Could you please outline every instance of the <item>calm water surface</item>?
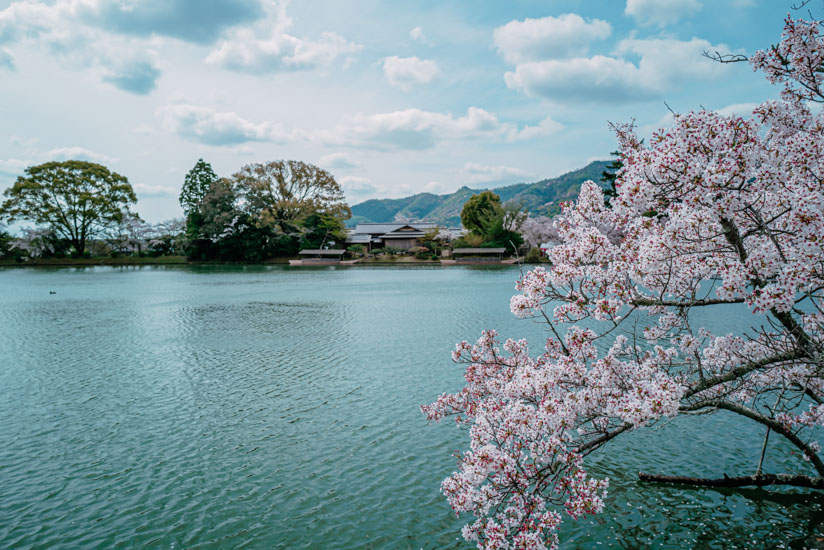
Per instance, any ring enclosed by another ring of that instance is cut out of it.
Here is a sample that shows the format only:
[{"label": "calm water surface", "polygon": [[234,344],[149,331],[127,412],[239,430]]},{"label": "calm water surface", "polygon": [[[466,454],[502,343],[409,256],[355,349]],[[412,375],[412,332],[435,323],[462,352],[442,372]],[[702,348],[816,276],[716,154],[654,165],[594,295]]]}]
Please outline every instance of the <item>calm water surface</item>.
[{"label": "calm water surface", "polygon": [[[467,447],[467,434],[450,424],[429,426],[417,407],[461,386],[461,369],[450,362],[450,352],[459,339],[475,339],[483,328],[497,328],[503,336],[526,337],[538,346],[546,336],[539,324],[514,318],[507,307],[518,269],[474,268],[340,268],[294,269],[274,267],[163,267],[0,270],[0,548],[467,548],[458,535],[464,518],[456,519],[438,490],[440,481],[456,467],[452,452]],[[638,470],[691,475],[747,474],[755,469],[761,433],[725,415],[676,421],[622,439],[594,458],[594,473],[612,478],[608,512],[595,519],[564,522],[564,548],[677,548],[824,547],[824,497],[803,492],[685,490],[637,484]],[[794,459],[785,464],[782,442],[774,442],[767,453],[767,471],[797,470]],[[747,318],[734,311],[706,312],[708,322],[736,329]]]}]

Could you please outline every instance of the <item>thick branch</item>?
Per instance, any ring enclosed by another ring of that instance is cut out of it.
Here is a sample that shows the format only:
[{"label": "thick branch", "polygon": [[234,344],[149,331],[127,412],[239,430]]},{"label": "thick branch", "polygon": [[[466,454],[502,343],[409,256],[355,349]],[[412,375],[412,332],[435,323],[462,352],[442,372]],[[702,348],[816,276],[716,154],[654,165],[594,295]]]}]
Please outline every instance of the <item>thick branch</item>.
[{"label": "thick branch", "polygon": [[595,439],[578,446],[575,450],[578,453],[584,454],[592,450],[624,432],[632,428],[632,424],[627,423],[612,431],[604,434]]},{"label": "thick branch", "polygon": [[787,352],[757,361],[746,363],[739,366],[725,373],[706,378],[687,390],[684,396],[686,398],[718,385],[735,380],[755,370],[784,362],[791,361],[797,358],[795,353]]},{"label": "thick branch", "polygon": [[742,415],[752,419],[770,428],[777,433],[783,436],[803,452],[808,458],[820,476],[824,476],[824,462],[812,448],[801,440],[797,435],[782,424],[774,419],[764,415],[755,410],[739,404],[728,401],[719,401],[716,406],[721,409],[725,409]]},{"label": "thick branch", "polygon": [[635,306],[669,306],[683,308],[726,304],[745,303],[744,298],[724,299],[704,299],[692,301],[668,300],[663,300],[643,298],[637,298],[632,300],[631,304]]},{"label": "thick branch", "polygon": [[682,484],[698,486],[719,487],[730,487],[787,485],[819,489],[824,489],[824,477],[813,477],[804,475],[786,474],[765,474],[754,476],[725,477],[716,479],[648,474],[643,472],[638,474],[640,481]]}]

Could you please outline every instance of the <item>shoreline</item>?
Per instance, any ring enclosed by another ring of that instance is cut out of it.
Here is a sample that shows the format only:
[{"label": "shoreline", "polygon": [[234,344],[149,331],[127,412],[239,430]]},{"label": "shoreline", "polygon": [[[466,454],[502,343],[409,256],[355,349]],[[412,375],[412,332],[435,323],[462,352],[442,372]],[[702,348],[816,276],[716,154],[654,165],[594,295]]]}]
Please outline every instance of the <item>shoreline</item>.
[{"label": "shoreline", "polygon": [[[0,261],[0,268],[53,267],[94,267],[98,266],[119,267],[150,266],[178,266],[182,265],[197,266],[239,266],[289,265],[290,257],[268,259],[262,262],[231,262],[191,261],[181,256],[169,256],[156,258],[136,258],[132,257],[116,258],[59,258],[32,260],[26,262]],[[292,266],[297,269],[309,267],[333,267],[404,266],[428,266],[451,267],[458,265],[504,266],[511,265],[519,265],[519,262],[503,263],[494,263],[488,262],[449,264],[443,263],[439,260],[396,260],[385,261],[377,260],[361,261],[349,264],[334,264],[302,265]]]}]

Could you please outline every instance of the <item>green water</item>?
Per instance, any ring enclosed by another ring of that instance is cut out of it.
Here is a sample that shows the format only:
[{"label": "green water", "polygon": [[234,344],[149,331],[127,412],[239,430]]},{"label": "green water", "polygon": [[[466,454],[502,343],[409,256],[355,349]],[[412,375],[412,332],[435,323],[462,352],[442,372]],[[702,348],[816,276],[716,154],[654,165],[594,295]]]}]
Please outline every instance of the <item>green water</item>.
[{"label": "green water", "polygon": [[[467,548],[459,536],[463,518],[456,520],[439,491],[439,482],[456,467],[452,452],[467,447],[467,434],[450,424],[429,426],[417,407],[461,386],[461,369],[451,363],[450,353],[458,339],[474,340],[483,328],[497,328],[503,336],[527,337],[538,345],[546,335],[539,324],[514,318],[507,307],[518,269],[482,268],[397,268],[173,267],[0,270],[0,548]],[[612,478],[607,512],[594,519],[564,522],[564,548],[724,548],[824,546],[824,497],[804,492],[689,490],[638,484],[634,478],[638,470],[689,475],[751,474],[760,447],[761,430],[722,414],[676,421],[621,439],[591,459],[595,473]],[[778,440],[767,450],[767,472],[800,468]],[[739,310],[707,311],[707,322],[736,330],[748,319]]]}]

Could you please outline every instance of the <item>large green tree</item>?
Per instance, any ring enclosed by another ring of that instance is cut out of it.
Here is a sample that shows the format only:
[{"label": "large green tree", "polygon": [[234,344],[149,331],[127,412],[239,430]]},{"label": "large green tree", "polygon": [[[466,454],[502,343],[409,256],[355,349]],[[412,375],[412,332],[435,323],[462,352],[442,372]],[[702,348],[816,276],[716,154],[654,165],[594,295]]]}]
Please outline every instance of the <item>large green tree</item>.
[{"label": "large green tree", "polygon": [[461,221],[464,227],[470,231],[478,235],[484,235],[487,227],[491,221],[503,215],[503,209],[499,196],[491,191],[486,191],[472,196],[464,205],[461,214]]},{"label": "large green tree", "polygon": [[119,223],[129,214],[129,205],[136,203],[136,196],[126,177],[110,171],[102,165],[83,161],[72,160],[63,162],[51,162],[27,168],[24,176],[18,177],[14,185],[3,193],[6,199],[0,207],[0,218],[7,221],[26,220],[53,228],[56,233],[69,241],[78,255],[85,253],[87,242],[103,229]]},{"label": "large green tree", "polygon": [[258,224],[278,228],[284,232],[291,232],[313,213],[322,213],[344,219],[351,217],[351,211],[345,200],[342,189],[332,174],[313,165],[299,161],[288,160],[246,165],[234,176],[235,187],[242,196],[248,213],[256,219]]},{"label": "large green tree", "polygon": [[187,215],[198,208],[199,204],[210,190],[212,184],[219,179],[210,164],[199,158],[194,167],[186,174],[179,198],[180,204],[184,211]]}]

